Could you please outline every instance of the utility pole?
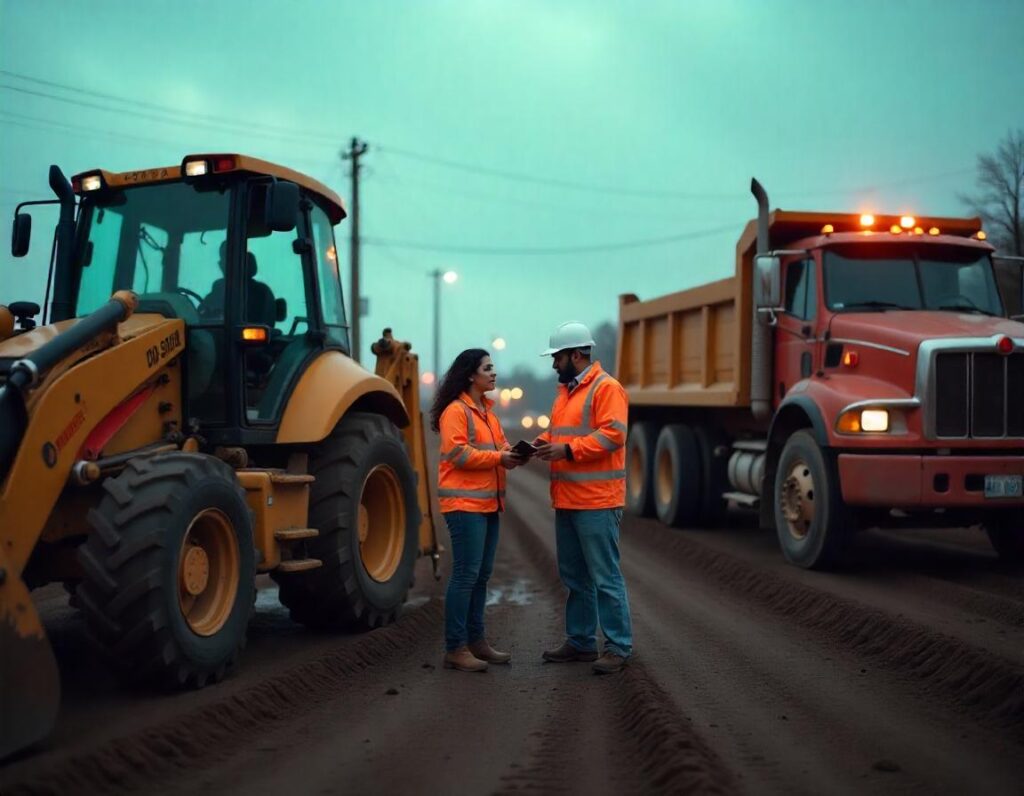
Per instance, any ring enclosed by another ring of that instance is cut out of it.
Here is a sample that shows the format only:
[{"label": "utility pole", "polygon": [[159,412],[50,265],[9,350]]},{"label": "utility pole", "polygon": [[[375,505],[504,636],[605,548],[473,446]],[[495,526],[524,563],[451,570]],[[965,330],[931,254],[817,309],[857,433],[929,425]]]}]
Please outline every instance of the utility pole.
[{"label": "utility pole", "polygon": [[429,273],[434,281],[433,308],[433,319],[434,323],[433,334],[433,360],[435,380],[435,385],[439,384],[441,376],[440,349],[440,303],[441,281],[443,273],[440,269],[436,269]]},{"label": "utility pole", "polygon": [[351,291],[351,343],[352,355],[356,362],[360,362],[361,342],[360,335],[362,303],[360,283],[360,238],[359,215],[359,182],[360,166],[359,159],[368,149],[366,142],[354,137],[350,141],[350,148],[342,153],[342,160],[352,160],[351,175],[351,204],[349,216],[351,226],[350,243]]}]

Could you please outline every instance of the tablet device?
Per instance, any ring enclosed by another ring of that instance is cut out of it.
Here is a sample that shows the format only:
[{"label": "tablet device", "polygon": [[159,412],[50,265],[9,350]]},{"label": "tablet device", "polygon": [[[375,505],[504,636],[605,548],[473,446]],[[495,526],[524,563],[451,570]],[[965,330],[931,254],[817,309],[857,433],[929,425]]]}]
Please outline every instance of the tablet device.
[{"label": "tablet device", "polygon": [[539,450],[530,443],[524,440],[519,440],[511,449],[518,457],[529,459]]}]

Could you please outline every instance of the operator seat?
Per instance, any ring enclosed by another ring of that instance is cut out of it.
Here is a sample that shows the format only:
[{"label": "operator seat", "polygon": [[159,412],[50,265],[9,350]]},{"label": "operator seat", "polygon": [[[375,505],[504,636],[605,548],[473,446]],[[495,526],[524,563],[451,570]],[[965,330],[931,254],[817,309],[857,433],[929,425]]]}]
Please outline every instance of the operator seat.
[{"label": "operator seat", "polygon": [[[247,251],[244,283],[246,300],[244,319],[246,323],[266,325],[272,328],[276,322],[275,296],[269,286],[255,279],[258,269],[256,258],[253,253]],[[199,308],[200,315],[207,319],[224,318],[225,280],[221,277],[214,281],[209,294],[205,298]]]}]

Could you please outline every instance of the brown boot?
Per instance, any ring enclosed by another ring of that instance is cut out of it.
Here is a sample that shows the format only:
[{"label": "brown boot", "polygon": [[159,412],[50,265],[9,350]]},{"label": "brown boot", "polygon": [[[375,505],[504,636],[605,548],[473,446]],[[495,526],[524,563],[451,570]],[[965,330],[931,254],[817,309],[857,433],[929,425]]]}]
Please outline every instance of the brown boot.
[{"label": "brown boot", "polygon": [[505,652],[497,651],[490,647],[486,640],[481,639],[468,645],[469,651],[477,658],[488,663],[501,664],[509,663],[512,654]]},{"label": "brown boot", "polygon": [[565,641],[559,648],[552,650],[544,651],[542,654],[543,659],[550,662],[592,662],[598,659],[598,655],[596,651],[587,651],[581,650],[574,646],[569,641]]},{"label": "brown boot", "polygon": [[592,667],[595,673],[602,674],[607,674],[619,672],[626,664],[626,659],[613,653],[605,652],[600,658],[595,661]]},{"label": "brown boot", "polygon": [[465,645],[453,651],[447,652],[444,657],[444,667],[466,672],[485,672],[488,667],[487,662],[479,659],[472,654]]}]

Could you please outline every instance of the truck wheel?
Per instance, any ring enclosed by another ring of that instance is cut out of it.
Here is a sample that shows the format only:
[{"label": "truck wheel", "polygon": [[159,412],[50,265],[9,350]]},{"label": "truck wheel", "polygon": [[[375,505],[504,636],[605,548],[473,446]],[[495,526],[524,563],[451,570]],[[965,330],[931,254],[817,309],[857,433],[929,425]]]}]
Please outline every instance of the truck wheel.
[{"label": "truck wheel", "polygon": [[726,515],[727,505],[723,495],[729,488],[728,473],[729,443],[725,436],[718,429],[699,426],[694,426],[694,432],[700,453],[702,491],[699,521],[702,526],[712,528],[722,525]]},{"label": "truck wheel", "polygon": [[985,529],[992,545],[1002,561],[1015,564],[1024,563],[1024,524],[1019,517],[1009,513],[994,515],[985,525]]},{"label": "truck wheel", "polygon": [[376,414],[353,412],[343,418],[333,433],[312,451],[309,472],[317,478],[311,486],[309,523],[320,535],[305,542],[307,556],[322,560],[322,567],[298,573],[271,573],[280,586],[280,601],[290,609],[293,620],[314,628],[356,627],[370,629],[393,622],[406,597],[417,557],[420,516],[416,477],[400,432],[388,419]]},{"label": "truck wheel", "polygon": [[662,428],[657,440],[653,468],[654,501],[658,517],[663,523],[675,527],[695,526],[699,517],[701,504],[700,451],[693,431],[685,424],[671,424]]},{"label": "truck wheel", "polygon": [[218,681],[232,668],[245,644],[247,627],[255,604],[255,559],[251,513],[231,467],[210,456],[174,452],[130,461],[122,473],[103,482],[104,495],[98,507],[91,510],[87,519],[93,530],[77,553],[84,574],[76,595],[90,631],[115,664],[135,679],[168,685],[201,687],[210,681]]},{"label": "truck wheel", "polygon": [[627,476],[626,508],[629,513],[638,516],[649,517],[655,514],[653,474],[654,453],[657,441],[657,430],[654,424],[649,422],[630,423],[626,446]]},{"label": "truck wheel", "polygon": [[774,505],[777,533],[784,556],[789,562],[808,569],[821,569],[833,566],[839,562],[848,535],[846,511],[840,492],[835,465],[821,449],[809,431],[803,430],[794,433],[787,441],[779,459],[774,488]]}]

